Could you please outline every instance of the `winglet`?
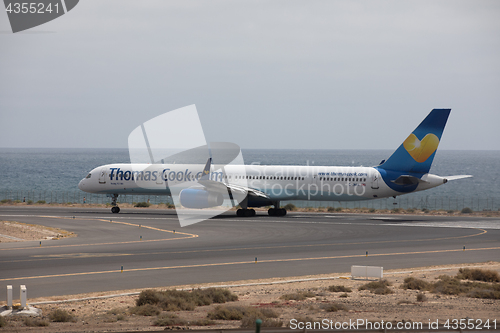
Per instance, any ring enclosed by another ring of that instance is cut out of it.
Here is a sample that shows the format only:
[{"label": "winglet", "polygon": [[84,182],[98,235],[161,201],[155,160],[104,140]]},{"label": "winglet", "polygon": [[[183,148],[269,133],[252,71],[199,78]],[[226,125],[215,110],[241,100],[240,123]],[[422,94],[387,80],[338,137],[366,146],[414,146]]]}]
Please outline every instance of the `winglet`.
[{"label": "winglet", "polygon": [[210,178],[210,172],[211,168],[212,158],[210,158],[212,157],[208,158],[207,162],[204,168],[202,174],[202,178],[201,176],[200,180],[209,180]]}]

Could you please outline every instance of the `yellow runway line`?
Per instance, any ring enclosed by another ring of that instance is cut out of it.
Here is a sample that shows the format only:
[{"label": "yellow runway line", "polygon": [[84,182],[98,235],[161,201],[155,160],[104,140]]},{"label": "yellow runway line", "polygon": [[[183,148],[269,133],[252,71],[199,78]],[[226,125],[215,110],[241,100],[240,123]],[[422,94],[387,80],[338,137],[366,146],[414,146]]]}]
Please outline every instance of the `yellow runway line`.
[{"label": "yellow runway line", "polygon": [[[254,264],[254,261],[242,261],[240,262],[214,263],[174,266],[139,268],[126,269],[124,272],[133,272],[146,271],[161,270],[185,268],[210,267],[219,266]],[[109,271],[88,272],[48,275],[41,276],[19,277],[0,279],[0,281],[6,281],[23,280],[74,276],[91,275],[117,273],[121,273],[121,270],[111,270]],[[266,263],[288,262],[297,261],[320,260],[334,259],[355,258],[366,256],[363,253],[358,255],[333,256],[323,257],[301,258],[278,259],[260,260],[259,264]],[[439,253],[461,252],[463,249],[451,249],[447,250],[420,251],[410,252],[388,253],[372,254],[371,257],[385,256],[404,255]],[[500,250],[500,247],[493,247],[489,248],[485,248],[469,249],[468,251]]]}]

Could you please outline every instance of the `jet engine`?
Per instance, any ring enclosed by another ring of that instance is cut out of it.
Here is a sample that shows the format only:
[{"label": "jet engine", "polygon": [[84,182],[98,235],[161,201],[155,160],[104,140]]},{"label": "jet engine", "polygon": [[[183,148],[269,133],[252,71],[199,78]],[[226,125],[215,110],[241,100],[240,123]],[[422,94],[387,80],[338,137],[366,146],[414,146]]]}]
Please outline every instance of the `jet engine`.
[{"label": "jet engine", "polygon": [[180,201],[181,205],[187,208],[194,208],[196,209],[209,208],[223,205],[223,197],[221,193],[216,193],[207,191],[203,189],[183,189],[180,193]]}]

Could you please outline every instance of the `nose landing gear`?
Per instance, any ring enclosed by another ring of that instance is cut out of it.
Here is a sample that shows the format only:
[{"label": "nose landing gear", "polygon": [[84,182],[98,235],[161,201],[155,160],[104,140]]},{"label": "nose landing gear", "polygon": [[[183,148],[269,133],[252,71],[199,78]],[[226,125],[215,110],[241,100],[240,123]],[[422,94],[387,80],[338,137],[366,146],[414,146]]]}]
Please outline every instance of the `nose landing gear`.
[{"label": "nose landing gear", "polygon": [[117,206],[117,202],[118,194],[114,194],[112,195],[111,196],[112,200],[111,205],[112,205],[111,212],[114,213],[118,213],[120,212],[120,208]]}]

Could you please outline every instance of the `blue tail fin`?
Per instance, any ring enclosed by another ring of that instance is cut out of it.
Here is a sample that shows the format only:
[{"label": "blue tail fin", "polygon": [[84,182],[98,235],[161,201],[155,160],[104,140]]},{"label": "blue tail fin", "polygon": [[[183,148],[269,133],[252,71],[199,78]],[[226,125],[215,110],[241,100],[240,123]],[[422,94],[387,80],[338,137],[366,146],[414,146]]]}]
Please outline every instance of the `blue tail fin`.
[{"label": "blue tail fin", "polygon": [[387,161],[377,167],[386,170],[413,173],[428,173],[432,163],[451,109],[433,109],[429,114],[413,132],[407,138],[401,145],[390,157]]}]

